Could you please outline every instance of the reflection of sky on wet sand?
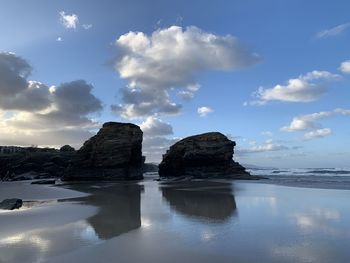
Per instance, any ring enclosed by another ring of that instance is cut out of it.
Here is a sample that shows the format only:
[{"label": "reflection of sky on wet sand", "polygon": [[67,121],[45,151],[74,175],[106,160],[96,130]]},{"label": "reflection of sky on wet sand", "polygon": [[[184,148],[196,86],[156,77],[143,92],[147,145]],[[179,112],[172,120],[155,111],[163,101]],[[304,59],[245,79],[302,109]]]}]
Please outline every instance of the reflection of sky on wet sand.
[{"label": "reflection of sky on wet sand", "polygon": [[233,184],[208,182],[166,184],[150,181],[139,183],[118,184],[96,187],[88,185],[77,185],[69,187],[90,194],[90,196],[68,199],[13,213],[0,214],[0,262],[116,262],[158,262],[233,262],[311,262],[348,262],[350,258],[348,247],[350,240],[350,201],[350,191],[313,189],[288,187],[274,185],[237,182]]}]

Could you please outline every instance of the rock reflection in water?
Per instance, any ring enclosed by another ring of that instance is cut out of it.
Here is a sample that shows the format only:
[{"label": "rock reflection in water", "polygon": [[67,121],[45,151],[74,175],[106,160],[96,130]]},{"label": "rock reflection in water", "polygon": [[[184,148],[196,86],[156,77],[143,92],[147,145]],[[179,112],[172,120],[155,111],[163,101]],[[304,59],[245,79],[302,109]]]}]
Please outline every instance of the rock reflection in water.
[{"label": "rock reflection in water", "polygon": [[99,187],[98,185],[93,186],[86,184],[73,184],[68,187],[70,188],[92,194],[86,197],[71,199],[67,201],[79,201],[85,204],[96,206],[100,209],[97,214],[87,219],[87,221],[94,229],[100,239],[109,239],[138,228],[141,226],[140,202],[141,198],[141,193],[143,190],[143,186],[133,183],[119,183],[108,186]]},{"label": "rock reflection in water", "polygon": [[230,183],[224,183],[200,181],[195,181],[193,182],[180,182],[163,184],[160,189],[161,189],[163,197],[169,204],[171,208],[182,214],[193,218],[218,222],[222,222],[231,218],[236,212],[236,204],[234,196],[232,192],[232,188]]}]

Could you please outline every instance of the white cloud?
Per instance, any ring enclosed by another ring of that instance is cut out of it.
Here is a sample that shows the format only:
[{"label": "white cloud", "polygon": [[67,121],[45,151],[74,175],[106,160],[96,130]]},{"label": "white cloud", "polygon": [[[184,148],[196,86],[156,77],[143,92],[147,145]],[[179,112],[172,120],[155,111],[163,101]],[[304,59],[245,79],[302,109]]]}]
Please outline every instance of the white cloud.
[{"label": "white cloud", "polygon": [[94,26],[91,24],[82,24],[82,27],[86,30],[88,30],[92,28]]},{"label": "white cloud", "polygon": [[162,155],[168,150],[170,146],[177,142],[181,138],[169,138],[162,136],[149,137],[145,136],[143,140],[142,149],[143,154],[146,155],[146,162],[152,162],[159,163],[162,159]]},{"label": "white cloud", "polygon": [[293,119],[289,126],[285,126],[281,128],[281,131],[290,132],[299,131],[303,131],[313,129],[317,129],[322,127],[321,125],[315,122],[317,120],[328,117],[332,116],[334,113],[333,111],[329,111],[327,112],[321,112],[295,117]]},{"label": "white cloud", "polygon": [[323,30],[317,33],[316,36],[318,38],[324,38],[333,37],[338,35],[342,33],[350,27],[350,23],[346,23],[335,26],[335,27]]},{"label": "white cloud", "polygon": [[130,32],[119,37],[115,43],[120,54],[114,62],[114,66],[120,77],[128,81],[128,86],[122,91],[121,104],[112,106],[113,111],[125,118],[134,118],[159,114],[175,114],[181,110],[181,105],[173,102],[170,93],[171,89],[181,89],[178,95],[190,100],[198,88],[194,77],[199,73],[211,70],[219,70],[224,71],[241,69],[258,63],[260,59],[256,54],[250,52],[238,42],[236,38],[230,35],[220,36],[205,32],[194,26],[185,28],[176,26],[154,31],[150,36],[140,32]]},{"label": "white cloud", "polygon": [[348,109],[347,109],[338,108],[334,110],[334,112],[344,115],[350,115],[350,110]]},{"label": "white cloud", "polygon": [[304,135],[304,139],[309,140],[317,138],[327,137],[325,136],[331,135],[332,132],[330,128],[321,128],[323,129],[319,129],[305,133]]},{"label": "white cloud", "polygon": [[178,92],[178,95],[183,99],[188,101],[192,99],[197,91],[200,89],[200,85],[198,84],[191,84],[193,85],[188,85],[185,89]]},{"label": "white cloud", "polygon": [[323,128],[322,124],[315,122],[318,120],[330,117],[338,114],[343,115],[350,115],[350,109],[344,109],[338,108],[332,111],[327,111],[298,116],[293,118],[292,122],[287,126],[282,127],[280,130],[285,132],[308,131],[304,135],[304,139],[308,140],[318,138],[324,137],[332,134],[331,128]]},{"label": "white cloud", "polygon": [[200,117],[206,117],[208,114],[213,112],[214,111],[213,109],[209,107],[203,106],[204,107],[200,107],[197,109],[197,113],[198,113]]},{"label": "white cloud", "polygon": [[346,74],[350,74],[350,60],[348,60],[343,62],[342,62],[339,68],[341,72]]},{"label": "white cloud", "polygon": [[170,146],[179,139],[173,138],[168,137],[173,134],[173,129],[171,125],[162,121],[158,118],[151,116],[146,119],[145,121],[140,124],[140,127],[144,133],[143,140],[143,154],[146,155],[146,162],[160,162],[162,156]]},{"label": "white cloud", "polygon": [[58,42],[62,42],[63,40],[63,38],[61,37],[57,37],[56,41]]},{"label": "white cloud", "polygon": [[274,142],[271,140],[270,140],[260,145],[253,145],[253,146],[249,148],[245,148],[237,149],[236,152],[238,154],[257,153],[268,152],[276,151],[289,150],[289,149],[290,148],[285,145],[272,143]]},{"label": "white cloud", "polygon": [[67,15],[64,11],[60,11],[59,13],[60,17],[60,21],[65,28],[70,29],[76,29],[78,22],[79,24],[79,19],[77,15],[75,14]]},{"label": "white cloud", "polygon": [[162,136],[169,135],[173,134],[173,130],[171,125],[167,123],[166,123],[159,119],[155,117],[151,116],[152,117],[148,117],[145,121],[141,123],[140,127],[146,136],[152,137],[157,136]]},{"label": "white cloud", "polygon": [[287,85],[277,85],[273,88],[265,89],[261,87],[253,94],[258,100],[248,103],[251,105],[263,105],[270,101],[274,101],[299,102],[309,102],[314,101],[320,98],[328,89],[327,85],[326,85],[328,81],[337,80],[341,78],[339,75],[335,74],[325,71],[317,71],[315,70],[299,77],[288,80]]}]

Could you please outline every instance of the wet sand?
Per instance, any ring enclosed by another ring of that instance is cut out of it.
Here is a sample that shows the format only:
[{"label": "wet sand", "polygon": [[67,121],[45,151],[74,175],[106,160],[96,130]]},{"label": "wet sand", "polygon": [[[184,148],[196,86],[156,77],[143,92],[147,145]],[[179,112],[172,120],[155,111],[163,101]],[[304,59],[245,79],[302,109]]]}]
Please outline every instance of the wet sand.
[{"label": "wet sand", "polygon": [[350,258],[348,247],[350,240],[350,191],[346,190],[304,188],[249,182],[193,182],[161,183],[149,180],[140,183],[88,184],[74,184],[61,187],[55,187],[22,183],[0,183],[0,199],[11,197],[18,197],[28,201],[34,201],[22,209],[9,212],[0,212],[0,262],[202,262],[348,262]]}]

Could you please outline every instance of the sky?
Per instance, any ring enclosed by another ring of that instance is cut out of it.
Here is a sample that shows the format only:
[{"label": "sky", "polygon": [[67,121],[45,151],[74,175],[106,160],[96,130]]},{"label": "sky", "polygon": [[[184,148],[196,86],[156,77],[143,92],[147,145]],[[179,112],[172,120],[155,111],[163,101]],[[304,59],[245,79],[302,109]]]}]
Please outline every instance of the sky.
[{"label": "sky", "polygon": [[236,142],[234,159],[245,164],[273,167],[350,167],[350,34],[349,1],[258,0],[177,1],[163,0],[136,1],[100,0],[26,0],[0,0],[0,145],[32,145],[56,147],[68,144],[78,148],[107,121],[131,122],[139,125],[144,133],[143,152],[149,162],[159,162],[170,145],[187,136],[218,130]]}]

